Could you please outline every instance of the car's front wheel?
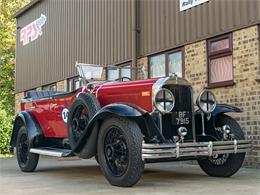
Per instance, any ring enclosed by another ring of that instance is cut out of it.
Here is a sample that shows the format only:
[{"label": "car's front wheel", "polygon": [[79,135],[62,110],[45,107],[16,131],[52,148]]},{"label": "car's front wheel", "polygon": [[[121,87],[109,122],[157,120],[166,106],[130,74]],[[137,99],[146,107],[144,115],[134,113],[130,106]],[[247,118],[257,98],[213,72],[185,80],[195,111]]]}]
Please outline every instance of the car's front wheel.
[{"label": "car's front wheel", "polygon": [[26,127],[25,126],[21,126],[18,133],[17,137],[16,148],[16,152],[18,164],[20,168],[23,172],[33,172],[37,166],[39,158],[39,155],[37,154],[30,153],[30,148],[28,136]]},{"label": "car's front wheel", "polygon": [[101,126],[98,138],[98,158],[100,166],[103,173],[109,182],[113,185],[123,187],[128,187],[132,186],[138,182],[142,174],[144,169],[144,165],[142,159],[142,152],[141,154],[143,137],[140,129],[138,125],[134,122],[130,120],[121,118],[112,118],[105,121]]},{"label": "car's front wheel", "polygon": [[[245,157],[245,153],[239,153],[237,154],[223,154],[198,160],[198,163],[202,170],[210,176],[219,177],[229,177],[236,173],[241,167],[243,163]],[[225,125],[229,126],[233,135],[234,139],[240,140],[244,140],[244,134],[241,128],[237,122],[232,118],[226,115],[220,115],[216,120],[216,124],[214,124],[218,127],[221,127]]]}]

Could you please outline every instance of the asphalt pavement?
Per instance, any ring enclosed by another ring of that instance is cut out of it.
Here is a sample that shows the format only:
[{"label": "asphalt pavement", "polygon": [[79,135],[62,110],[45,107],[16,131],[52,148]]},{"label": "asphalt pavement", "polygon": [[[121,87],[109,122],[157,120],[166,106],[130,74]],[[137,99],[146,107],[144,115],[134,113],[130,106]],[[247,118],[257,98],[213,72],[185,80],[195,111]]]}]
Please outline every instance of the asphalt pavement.
[{"label": "asphalt pavement", "polygon": [[79,195],[84,194],[93,194],[97,195],[104,194],[118,195],[127,194],[131,195],[136,194],[142,195],[147,194],[171,194],[175,195],[184,194],[200,195],[204,194],[229,195],[260,195],[260,169],[254,169],[242,168],[237,174],[230,178],[217,178],[209,177],[196,165],[191,165],[178,162],[149,164],[146,166],[144,174],[138,184],[130,188],[123,188],[111,186],[106,180],[102,174],[99,165],[93,160],[82,160],[75,158],[65,159],[61,159],[41,157],[37,168],[34,173],[22,173],[19,169],[15,158],[7,159],[0,159],[0,194],[5,195],[32,195],[75,194]]}]

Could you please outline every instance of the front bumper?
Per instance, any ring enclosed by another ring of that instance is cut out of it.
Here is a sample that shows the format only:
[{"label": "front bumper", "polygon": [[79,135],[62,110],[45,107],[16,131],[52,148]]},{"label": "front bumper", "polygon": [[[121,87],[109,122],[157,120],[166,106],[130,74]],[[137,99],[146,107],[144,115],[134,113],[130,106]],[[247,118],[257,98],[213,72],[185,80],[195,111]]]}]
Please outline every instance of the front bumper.
[{"label": "front bumper", "polygon": [[193,157],[212,156],[214,156],[220,154],[229,154],[244,153],[250,151],[252,147],[251,141],[249,140],[231,140],[233,141],[229,141],[199,142],[186,143],[166,144],[151,144],[143,143],[142,148],[142,159],[145,160],[159,159],[168,158]]}]

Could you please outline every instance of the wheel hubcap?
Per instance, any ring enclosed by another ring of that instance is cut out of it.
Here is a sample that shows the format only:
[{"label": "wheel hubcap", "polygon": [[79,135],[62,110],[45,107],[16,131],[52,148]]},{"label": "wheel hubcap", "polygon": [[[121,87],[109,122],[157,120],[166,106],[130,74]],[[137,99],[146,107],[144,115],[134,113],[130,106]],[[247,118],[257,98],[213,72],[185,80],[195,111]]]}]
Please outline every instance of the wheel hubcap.
[{"label": "wheel hubcap", "polygon": [[82,135],[82,134],[85,129],[87,125],[89,120],[88,116],[87,109],[85,106],[81,105],[80,104],[73,114],[72,119],[72,133],[75,141],[78,141]]},{"label": "wheel hubcap", "polygon": [[127,146],[127,143],[123,135],[122,130],[116,127],[111,127],[108,131],[105,137],[104,144],[104,151],[105,159],[109,169],[113,175],[119,177],[123,175],[126,171],[128,166],[129,154]]},{"label": "wheel hubcap", "polygon": [[214,164],[217,165],[221,165],[225,164],[225,163],[229,157],[229,154],[220,154],[222,155],[217,155],[209,158],[209,161]]}]

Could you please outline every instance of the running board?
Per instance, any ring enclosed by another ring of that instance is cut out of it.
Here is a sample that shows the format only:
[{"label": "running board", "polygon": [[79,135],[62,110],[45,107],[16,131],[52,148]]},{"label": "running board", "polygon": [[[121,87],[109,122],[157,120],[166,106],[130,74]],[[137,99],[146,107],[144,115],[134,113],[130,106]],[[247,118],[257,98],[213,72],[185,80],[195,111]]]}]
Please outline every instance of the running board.
[{"label": "running board", "polygon": [[57,157],[66,157],[73,156],[73,154],[71,150],[67,149],[54,148],[46,147],[42,147],[40,148],[31,148],[30,151],[31,153],[43,155]]}]

